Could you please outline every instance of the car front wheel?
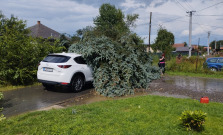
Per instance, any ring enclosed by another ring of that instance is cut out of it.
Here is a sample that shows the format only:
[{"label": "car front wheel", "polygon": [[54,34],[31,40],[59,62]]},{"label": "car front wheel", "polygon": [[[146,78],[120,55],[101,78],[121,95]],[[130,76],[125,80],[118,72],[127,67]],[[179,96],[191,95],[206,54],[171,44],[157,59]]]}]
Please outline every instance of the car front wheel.
[{"label": "car front wheel", "polygon": [[72,80],[71,85],[71,90],[75,92],[78,92],[82,90],[84,84],[84,80],[83,77],[82,77],[78,75],[79,76],[75,76]]},{"label": "car front wheel", "polygon": [[218,71],[217,70],[216,68],[211,68],[210,70],[214,72]]}]

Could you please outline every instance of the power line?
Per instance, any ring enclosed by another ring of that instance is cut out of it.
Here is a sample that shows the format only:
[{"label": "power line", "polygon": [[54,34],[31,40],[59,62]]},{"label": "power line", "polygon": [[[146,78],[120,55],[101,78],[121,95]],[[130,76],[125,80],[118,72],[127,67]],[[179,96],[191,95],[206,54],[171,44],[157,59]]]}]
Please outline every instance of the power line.
[{"label": "power line", "polygon": [[[166,23],[174,21],[178,19],[183,18],[182,15],[181,17],[169,19],[169,20],[162,22],[160,23]],[[144,23],[137,26],[145,25],[149,25],[149,23]]]},{"label": "power line", "polygon": [[[217,26],[208,25],[204,24],[196,23],[191,23],[194,24],[206,26],[208,26],[216,28],[222,28],[223,30],[223,27]],[[175,20],[178,21],[184,22],[188,23],[188,21],[179,20]],[[197,20],[197,22],[198,22],[198,21]]]},{"label": "power line", "polygon": [[177,0],[175,0],[181,7],[185,9],[184,11],[189,11]]},{"label": "power line", "polygon": [[190,3],[186,0],[183,0],[186,2],[186,6],[187,4],[189,8],[192,9],[194,8],[189,4]]},{"label": "power line", "polygon": [[193,15],[196,16],[223,16],[223,15]]},{"label": "power line", "polygon": [[223,1],[218,3],[217,3],[213,5],[202,9],[197,11],[198,12],[199,12],[212,7],[217,5],[223,3]]}]

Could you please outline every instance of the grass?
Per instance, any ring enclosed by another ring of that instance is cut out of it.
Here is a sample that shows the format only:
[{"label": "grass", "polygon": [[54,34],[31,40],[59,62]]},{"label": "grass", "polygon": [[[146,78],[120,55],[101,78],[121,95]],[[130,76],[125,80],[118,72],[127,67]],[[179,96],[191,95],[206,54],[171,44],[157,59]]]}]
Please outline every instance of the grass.
[{"label": "grass", "polygon": [[213,78],[219,78],[219,79],[223,78],[223,74],[219,72],[217,72],[212,74],[198,73],[185,72],[173,71],[169,71],[165,72],[169,75],[176,76],[185,76],[198,77]]},{"label": "grass", "polygon": [[32,85],[25,85],[27,86],[23,85],[13,86],[14,85],[1,86],[0,84],[0,90],[1,92],[5,91],[16,90],[14,89],[19,89],[23,88],[28,87],[39,85],[41,84],[39,83],[35,83]]},{"label": "grass", "polygon": [[[130,134],[149,134],[154,135],[172,134],[176,135],[191,134],[206,134],[208,135],[213,134],[220,135],[223,131],[223,125],[222,121],[223,117],[223,104],[217,103],[202,104],[195,100],[189,99],[182,99],[153,96],[147,95],[149,96],[143,96],[118,100],[114,100],[99,102],[91,104],[70,107],[65,109],[34,112],[25,114],[8,119],[0,123],[0,133],[4,133],[4,135],[19,134],[95,134],[119,134],[123,135]],[[204,126],[205,130],[201,132],[190,131],[186,131],[184,127],[182,127],[179,118],[184,110],[200,110],[207,113],[207,119]]]}]

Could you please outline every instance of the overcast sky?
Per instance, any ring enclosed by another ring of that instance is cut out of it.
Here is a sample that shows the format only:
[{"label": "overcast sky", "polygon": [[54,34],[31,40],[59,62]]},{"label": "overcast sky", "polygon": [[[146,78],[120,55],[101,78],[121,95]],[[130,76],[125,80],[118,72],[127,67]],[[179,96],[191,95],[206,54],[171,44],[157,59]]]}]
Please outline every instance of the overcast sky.
[{"label": "overcast sky", "polygon": [[164,26],[167,30],[173,33],[175,37],[175,43],[179,43],[188,42],[189,38],[188,34],[189,32],[189,17],[186,11],[195,11],[192,18],[193,25],[192,26],[192,44],[198,44],[198,40],[200,37],[200,44],[207,45],[208,40],[207,36],[209,30],[211,32],[210,41],[217,40],[223,40],[223,0],[0,0],[0,9],[5,16],[9,18],[12,14],[20,19],[27,21],[27,27],[34,26],[39,20],[43,24],[61,33],[66,33],[71,35],[75,34],[78,29],[81,29],[87,26],[93,26],[93,19],[99,14],[99,10],[100,6],[104,3],[109,3],[115,6],[120,9],[126,14],[139,14],[139,18],[136,23],[138,25],[132,30],[140,36],[144,38],[144,42],[148,43],[149,26],[149,22],[150,12],[152,12],[152,20],[151,43],[153,43],[157,35],[157,30],[160,25]]}]

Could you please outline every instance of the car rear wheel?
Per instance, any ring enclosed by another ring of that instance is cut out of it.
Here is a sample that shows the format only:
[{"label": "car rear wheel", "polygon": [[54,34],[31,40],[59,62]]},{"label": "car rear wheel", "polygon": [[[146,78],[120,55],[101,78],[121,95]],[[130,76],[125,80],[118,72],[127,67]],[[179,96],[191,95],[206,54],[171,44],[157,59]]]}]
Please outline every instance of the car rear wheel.
[{"label": "car rear wheel", "polygon": [[211,68],[210,70],[214,72],[218,71],[217,70],[216,68]]},{"label": "car rear wheel", "polygon": [[75,92],[77,92],[81,91],[84,85],[84,81],[83,77],[82,77],[79,75],[75,76],[72,80],[71,85],[71,90]]}]

